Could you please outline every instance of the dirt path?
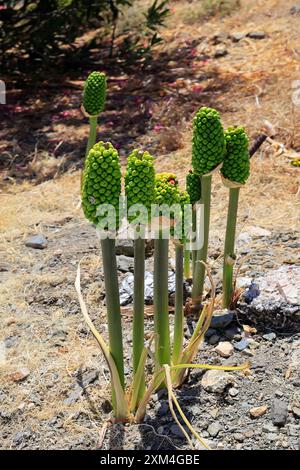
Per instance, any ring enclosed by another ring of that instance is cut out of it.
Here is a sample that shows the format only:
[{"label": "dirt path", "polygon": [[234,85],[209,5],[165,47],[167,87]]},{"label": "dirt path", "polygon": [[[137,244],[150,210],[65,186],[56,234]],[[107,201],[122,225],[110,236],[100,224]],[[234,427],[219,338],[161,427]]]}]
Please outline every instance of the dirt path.
[{"label": "dirt path", "polygon": [[[0,272],[1,279],[0,392],[0,448],[94,448],[98,446],[101,424],[108,418],[109,377],[104,361],[82,320],[74,288],[77,262],[82,259],[83,288],[93,321],[105,335],[102,270],[95,233],[82,216],[79,195],[79,167],[87,129],[79,112],[81,82],[77,82],[61,101],[54,102],[58,92],[49,89],[37,104],[36,121],[29,140],[27,129],[31,124],[31,113],[6,108],[6,122],[1,129],[1,147],[11,155],[11,165],[4,165],[5,185],[2,189],[0,209],[1,245]],[[229,17],[209,20],[205,25],[181,23],[184,2],[176,2],[174,17],[165,34],[167,41],[155,62],[147,84],[143,75],[133,80],[115,75],[110,81],[110,98],[100,132],[120,145],[126,132],[125,150],[141,144],[155,153],[157,171],[170,169],[177,172],[181,183],[190,165],[190,118],[200,105],[213,105],[222,112],[224,125],[244,123],[252,138],[258,134],[265,118],[275,126],[277,133],[272,146],[266,145],[252,163],[251,177],[241,196],[238,232],[246,232],[252,225],[271,231],[270,237],[253,239],[248,245],[251,255],[244,268],[245,276],[287,264],[300,265],[298,244],[299,220],[300,170],[291,166],[289,158],[300,149],[299,107],[292,106],[292,81],[300,79],[298,19],[288,12],[293,2],[243,2],[243,8]],[[272,343],[261,336],[266,332],[259,332],[252,337],[258,344],[253,353],[254,368],[250,376],[236,375],[236,395],[227,389],[220,396],[207,392],[200,386],[201,374],[191,373],[191,387],[180,392],[182,402],[188,404],[192,394],[193,404],[186,411],[192,414],[194,426],[218,448],[299,448],[299,417],[293,409],[299,407],[299,369],[292,370],[289,378],[285,376],[299,349],[299,335],[289,337],[278,335]],[[146,447],[150,437],[154,446],[185,446],[185,442],[173,426],[164,398],[160,404],[153,400],[146,426],[112,430],[103,446]],[[211,262],[221,254],[225,222],[226,192],[217,176],[213,188]],[[272,428],[272,405],[276,397],[288,403],[288,423],[282,428]],[[212,36],[222,33],[262,31],[266,34],[264,39],[243,38],[237,43],[224,35],[221,44]],[[27,238],[34,233],[44,234],[48,242],[47,249],[38,250],[24,246]],[[214,345],[206,343],[200,357],[207,361],[223,361],[214,350]],[[20,181],[22,175],[34,177],[42,170],[41,181],[57,174],[55,178],[37,185],[27,181],[16,185],[10,178]],[[249,408],[267,405],[267,412],[257,422],[250,417]],[[130,338],[131,318],[124,316],[124,335]],[[220,429],[214,437],[207,428],[217,420]],[[44,142],[50,137],[55,148],[59,142],[63,142],[54,153]],[[224,57],[214,58],[218,46],[229,51]],[[246,358],[236,350],[231,359],[240,362]],[[35,159],[28,158],[37,142],[40,147]],[[136,108],[133,116],[129,114],[133,95]],[[29,94],[24,106],[30,108],[32,98]],[[49,100],[49,111],[45,112],[43,99]],[[151,330],[153,321],[149,317],[146,328]],[[18,95],[14,94],[14,106],[18,106]],[[225,332],[218,332],[219,340],[224,339]],[[129,339],[125,346],[129,352],[131,346]],[[130,126],[132,135],[126,133]],[[219,276],[216,265],[215,278]]]}]

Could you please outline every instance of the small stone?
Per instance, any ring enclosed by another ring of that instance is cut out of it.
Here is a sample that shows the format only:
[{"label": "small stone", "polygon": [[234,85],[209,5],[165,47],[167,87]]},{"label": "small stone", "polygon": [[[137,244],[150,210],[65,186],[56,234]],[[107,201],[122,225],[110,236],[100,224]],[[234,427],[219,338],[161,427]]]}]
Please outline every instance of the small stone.
[{"label": "small stone", "polygon": [[259,347],[259,343],[253,339],[252,338],[248,338],[248,344],[249,342],[248,347],[251,349],[257,349]]},{"label": "small stone", "polygon": [[231,387],[233,388],[230,388],[228,393],[229,393],[230,396],[234,397],[238,395],[239,391],[237,388]]},{"label": "small stone", "polygon": [[219,433],[221,429],[221,426],[219,422],[215,422],[209,425],[207,430],[210,436],[212,437],[216,437]]},{"label": "small stone", "polygon": [[268,341],[272,341],[276,339],[276,334],[274,333],[267,333],[269,334],[265,334],[264,333],[263,338]]},{"label": "small stone", "polygon": [[228,53],[228,51],[226,47],[221,45],[219,46],[217,46],[215,50],[214,57],[217,58],[223,57],[227,55]]},{"label": "small stone", "polygon": [[18,337],[16,336],[11,336],[6,338],[5,337],[4,343],[6,348],[11,348],[15,346],[18,340]]},{"label": "small stone", "polygon": [[[134,247],[133,240],[129,239],[126,239],[116,238],[116,255],[123,255],[129,257],[134,257]],[[145,255],[146,257],[150,257],[153,253],[154,247],[154,240],[150,239],[152,240],[146,240],[145,243]]]},{"label": "small stone", "polygon": [[208,344],[212,345],[216,345],[219,341],[220,340],[220,336],[216,334],[212,335],[208,340]]},{"label": "small stone", "polygon": [[20,382],[26,379],[30,374],[30,372],[28,368],[25,367],[21,368],[20,368],[9,374],[5,377],[10,381],[16,382]]},{"label": "small stone", "polygon": [[271,433],[276,433],[278,430],[278,428],[271,423],[269,422],[263,424],[262,429],[264,432]]},{"label": "small stone", "polygon": [[249,410],[250,414],[253,418],[257,418],[262,416],[267,412],[268,408],[267,406],[262,406],[258,407],[254,407]]},{"label": "small stone", "polygon": [[25,242],[25,246],[30,247],[36,249],[46,249],[48,244],[47,241],[43,235],[35,235],[31,237]]},{"label": "small stone", "polygon": [[290,9],[290,14],[292,15],[296,15],[300,14],[300,4],[298,5],[299,4],[292,6]]},{"label": "small stone", "polygon": [[232,33],[230,36],[231,40],[234,42],[238,42],[247,36],[246,35],[245,33]]},{"label": "small stone", "polygon": [[124,255],[119,255],[121,256],[117,256],[117,266],[118,270],[122,272],[126,272],[133,271],[134,267],[134,262],[133,258],[128,257]]},{"label": "small stone", "polygon": [[229,340],[233,340],[238,341],[241,339],[241,335],[239,330],[238,327],[233,326],[233,327],[226,328],[225,332],[224,332],[227,339]]},{"label": "small stone", "polygon": [[249,439],[253,437],[254,436],[254,432],[251,430],[247,431],[244,433],[244,435],[245,437]]},{"label": "small stone", "polygon": [[157,411],[157,415],[160,417],[167,415],[168,411],[169,411],[169,407],[168,402],[167,404],[166,402],[161,404]]},{"label": "small stone", "polygon": [[239,433],[235,433],[233,436],[235,440],[241,443],[244,442],[245,438],[243,434]]},{"label": "small stone", "polygon": [[217,330],[212,328],[208,328],[208,329],[205,335],[205,338],[209,338],[218,332],[217,331]]},{"label": "small stone", "polygon": [[251,226],[247,228],[247,231],[251,236],[259,238],[264,237],[269,237],[271,236],[271,232],[270,231],[257,226]]},{"label": "small stone", "polygon": [[296,418],[300,418],[300,407],[294,406],[292,409],[292,411],[294,415]]},{"label": "small stone", "polygon": [[271,412],[272,420],[273,424],[279,427],[283,427],[286,423],[288,412],[288,408],[287,403],[279,399],[274,399]]},{"label": "small stone", "polygon": [[287,426],[288,435],[292,437],[299,437],[300,435],[300,426],[298,425],[293,425],[291,424]]},{"label": "small stone", "polygon": [[216,418],[219,414],[219,410],[218,408],[214,408],[210,410],[210,415],[214,418]]},{"label": "small stone", "polygon": [[227,327],[232,321],[234,318],[234,312],[226,309],[222,310],[217,310],[214,314],[211,322],[210,327],[214,329],[223,329]]},{"label": "small stone", "polygon": [[32,436],[32,432],[29,430],[24,430],[26,431],[21,431],[15,434],[15,435],[12,440],[14,446],[17,446],[21,444],[25,441],[28,441]]},{"label": "small stone", "polygon": [[170,430],[173,435],[178,436],[176,437],[184,438],[184,435],[180,427],[176,424],[175,424],[171,426]]},{"label": "small stone", "polygon": [[282,398],[284,394],[280,390],[276,390],[278,391],[275,391],[275,396],[279,398]]},{"label": "small stone", "polygon": [[93,370],[89,371],[85,371],[82,375],[78,374],[77,375],[79,383],[80,386],[84,388],[88,386],[90,384],[94,382],[98,379],[99,374],[97,370]]},{"label": "small stone", "polygon": [[228,386],[234,383],[234,377],[226,372],[221,370],[209,370],[204,374],[202,378],[201,383],[204,389],[208,392],[222,394]]},{"label": "small stone", "polygon": [[245,339],[245,338],[238,342],[235,342],[233,343],[234,349],[239,350],[237,351],[242,351],[247,348],[249,343],[248,339]]},{"label": "small stone", "polygon": [[228,38],[228,34],[225,32],[221,32],[215,35],[214,35],[212,39],[214,44],[219,44],[227,40]]},{"label": "small stone", "polygon": [[245,350],[241,351],[242,355],[250,357],[252,357],[256,354],[254,352],[249,349],[243,349]]},{"label": "small stone", "polygon": [[83,393],[83,389],[78,386],[76,386],[74,391],[64,400],[64,404],[67,405],[72,405],[76,403],[81,397]]},{"label": "small stone", "polygon": [[230,342],[224,341],[226,342],[221,342],[215,347],[215,351],[222,357],[228,358],[229,357],[233,354],[234,350],[234,349]]},{"label": "small stone", "polygon": [[260,292],[258,284],[252,282],[249,288],[243,293],[243,297],[246,303],[249,304],[256,298],[260,295]]},{"label": "small stone", "polygon": [[266,33],[262,31],[252,31],[254,32],[250,32],[246,35],[252,39],[255,39],[260,40],[265,38],[266,37]]}]

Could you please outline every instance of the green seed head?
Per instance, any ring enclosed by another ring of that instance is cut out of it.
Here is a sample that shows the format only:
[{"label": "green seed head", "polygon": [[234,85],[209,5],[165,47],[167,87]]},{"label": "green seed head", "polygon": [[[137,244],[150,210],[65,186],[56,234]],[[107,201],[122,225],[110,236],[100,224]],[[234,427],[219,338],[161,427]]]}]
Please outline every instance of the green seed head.
[{"label": "green seed head", "polygon": [[159,205],[166,204],[170,206],[173,204],[180,203],[180,198],[179,194],[178,181],[176,175],[171,173],[161,173],[156,175],[155,180],[155,189],[154,202]]},{"label": "green seed head", "polygon": [[184,206],[188,204],[190,204],[190,197],[187,191],[180,191],[179,195],[180,199],[180,203],[182,208],[182,210],[184,210]]},{"label": "green seed head", "polygon": [[225,149],[225,143],[224,134],[219,114],[215,109],[203,107],[196,114],[193,121],[192,161],[193,168],[195,173],[201,176],[207,174],[213,170],[223,161]]},{"label": "green seed head", "polygon": [[127,198],[128,209],[135,204],[141,204],[149,210],[154,200],[155,182],[155,173],[153,161],[153,157],[147,152],[136,150],[134,150],[128,158],[125,177],[125,191]]},{"label": "green seed head", "polygon": [[196,174],[191,170],[190,170],[186,177],[186,188],[190,198],[190,203],[193,204],[200,200],[201,196],[201,181],[199,177],[200,176]]},{"label": "green seed head", "polygon": [[121,192],[121,169],[117,150],[109,143],[99,142],[92,147],[86,158],[83,172],[81,192],[82,194],[82,206],[86,218],[96,225],[107,216],[97,216],[97,209],[100,204],[110,204],[115,208],[116,214],[116,228],[119,224],[119,199]]},{"label": "green seed head", "polygon": [[83,98],[83,105],[86,112],[91,116],[98,115],[103,111],[105,105],[106,93],[106,77],[104,73],[94,71],[90,74],[86,80],[84,85]]},{"label": "green seed head", "polygon": [[250,161],[248,148],[249,142],[247,135],[243,127],[230,127],[225,131],[226,151],[222,169],[221,170],[222,175],[228,180],[242,184],[245,184],[250,174]]}]

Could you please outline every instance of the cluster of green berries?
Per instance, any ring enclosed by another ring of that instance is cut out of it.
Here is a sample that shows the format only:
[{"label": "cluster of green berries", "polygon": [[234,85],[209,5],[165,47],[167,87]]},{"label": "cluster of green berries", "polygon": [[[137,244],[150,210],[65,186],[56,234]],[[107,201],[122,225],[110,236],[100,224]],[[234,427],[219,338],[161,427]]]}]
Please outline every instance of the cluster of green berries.
[{"label": "cluster of green berries", "polygon": [[225,157],[221,171],[223,176],[230,181],[242,184],[245,184],[250,174],[250,162],[248,145],[250,144],[246,133],[243,127],[230,127],[225,131],[226,149]]},{"label": "cluster of green berries", "polygon": [[201,176],[211,172],[213,170],[223,161],[225,149],[225,144],[224,133],[221,122],[219,113],[215,110],[211,108],[203,107],[196,114],[193,120],[193,130],[192,153],[192,164],[195,173]]},{"label": "cluster of green berries", "polygon": [[147,152],[136,150],[134,150],[128,158],[125,177],[125,191],[127,199],[127,206],[129,208],[135,204],[141,204],[149,210],[154,200],[155,180],[155,173],[153,161],[153,157]]},{"label": "cluster of green berries", "polygon": [[160,173],[156,174],[155,181],[155,186],[154,203],[160,205],[165,204],[170,206],[177,203],[180,203],[180,197],[178,185],[178,181],[176,175],[172,173]]},{"label": "cluster of green berries", "polygon": [[190,170],[186,177],[186,188],[189,195],[191,205],[192,204],[194,204],[201,199],[201,181],[199,175],[198,175],[191,170]]},{"label": "cluster of green berries", "polygon": [[184,206],[188,204],[190,204],[190,197],[188,192],[186,191],[180,191],[179,194],[180,200],[180,204],[182,208],[182,210],[184,210]]},{"label": "cluster of green berries", "polygon": [[82,206],[86,218],[96,225],[100,223],[103,218],[107,218],[107,215],[97,215],[97,209],[100,204],[110,204],[115,208],[116,214],[115,222],[117,228],[119,224],[119,197],[121,193],[121,169],[117,150],[109,143],[99,142],[93,146],[86,158],[85,163],[82,180]]},{"label": "cluster of green berries", "polygon": [[106,77],[104,73],[94,71],[90,74],[86,80],[84,85],[83,98],[83,105],[85,110],[88,114],[92,116],[99,115],[103,110],[105,105],[106,93]]}]

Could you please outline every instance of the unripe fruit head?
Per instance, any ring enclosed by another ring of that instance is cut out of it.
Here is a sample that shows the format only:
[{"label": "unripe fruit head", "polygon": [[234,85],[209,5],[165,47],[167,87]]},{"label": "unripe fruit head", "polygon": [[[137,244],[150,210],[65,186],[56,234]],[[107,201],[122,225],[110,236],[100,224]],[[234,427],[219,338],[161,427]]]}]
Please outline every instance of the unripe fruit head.
[{"label": "unripe fruit head", "polygon": [[99,142],[93,146],[86,158],[83,172],[81,192],[82,196],[82,205],[84,213],[87,219],[96,225],[107,217],[103,216],[97,216],[97,207],[102,204],[110,204],[115,208],[116,214],[116,228],[119,224],[119,199],[121,192],[121,169],[117,150],[109,143]]},{"label": "unripe fruit head", "polygon": [[153,157],[147,152],[136,150],[134,150],[128,158],[125,177],[125,192],[127,199],[127,206],[129,208],[135,204],[140,204],[144,206],[149,210],[154,201],[155,181],[155,173],[153,161]]},{"label": "unripe fruit head", "polygon": [[191,205],[192,204],[194,204],[201,199],[201,181],[199,175],[195,174],[192,170],[190,170],[186,177],[186,188],[189,195]]},{"label": "unripe fruit head", "polygon": [[155,193],[154,202],[159,205],[166,204],[170,206],[173,204],[180,203],[180,198],[178,185],[178,181],[176,175],[172,173],[160,173],[156,174],[155,181]]},{"label": "unripe fruit head", "polygon": [[106,77],[104,73],[94,71],[90,74],[86,80],[84,85],[83,98],[83,106],[86,112],[87,113],[92,116],[99,115],[103,110],[105,105],[106,93]]},{"label": "unripe fruit head", "polygon": [[226,151],[224,160],[221,172],[224,177],[229,180],[236,183],[245,184],[250,174],[250,161],[248,145],[250,144],[246,133],[243,127],[230,127],[225,131]]},{"label": "unripe fruit head", "polygon": [[211,172],[223,161],[225,149],[225,143],[224,134],[219,114],[215,109],[203,107],[196,114],[193,120],[193,130],[192,153],[192,164],[195,173],[201,176]]}]

